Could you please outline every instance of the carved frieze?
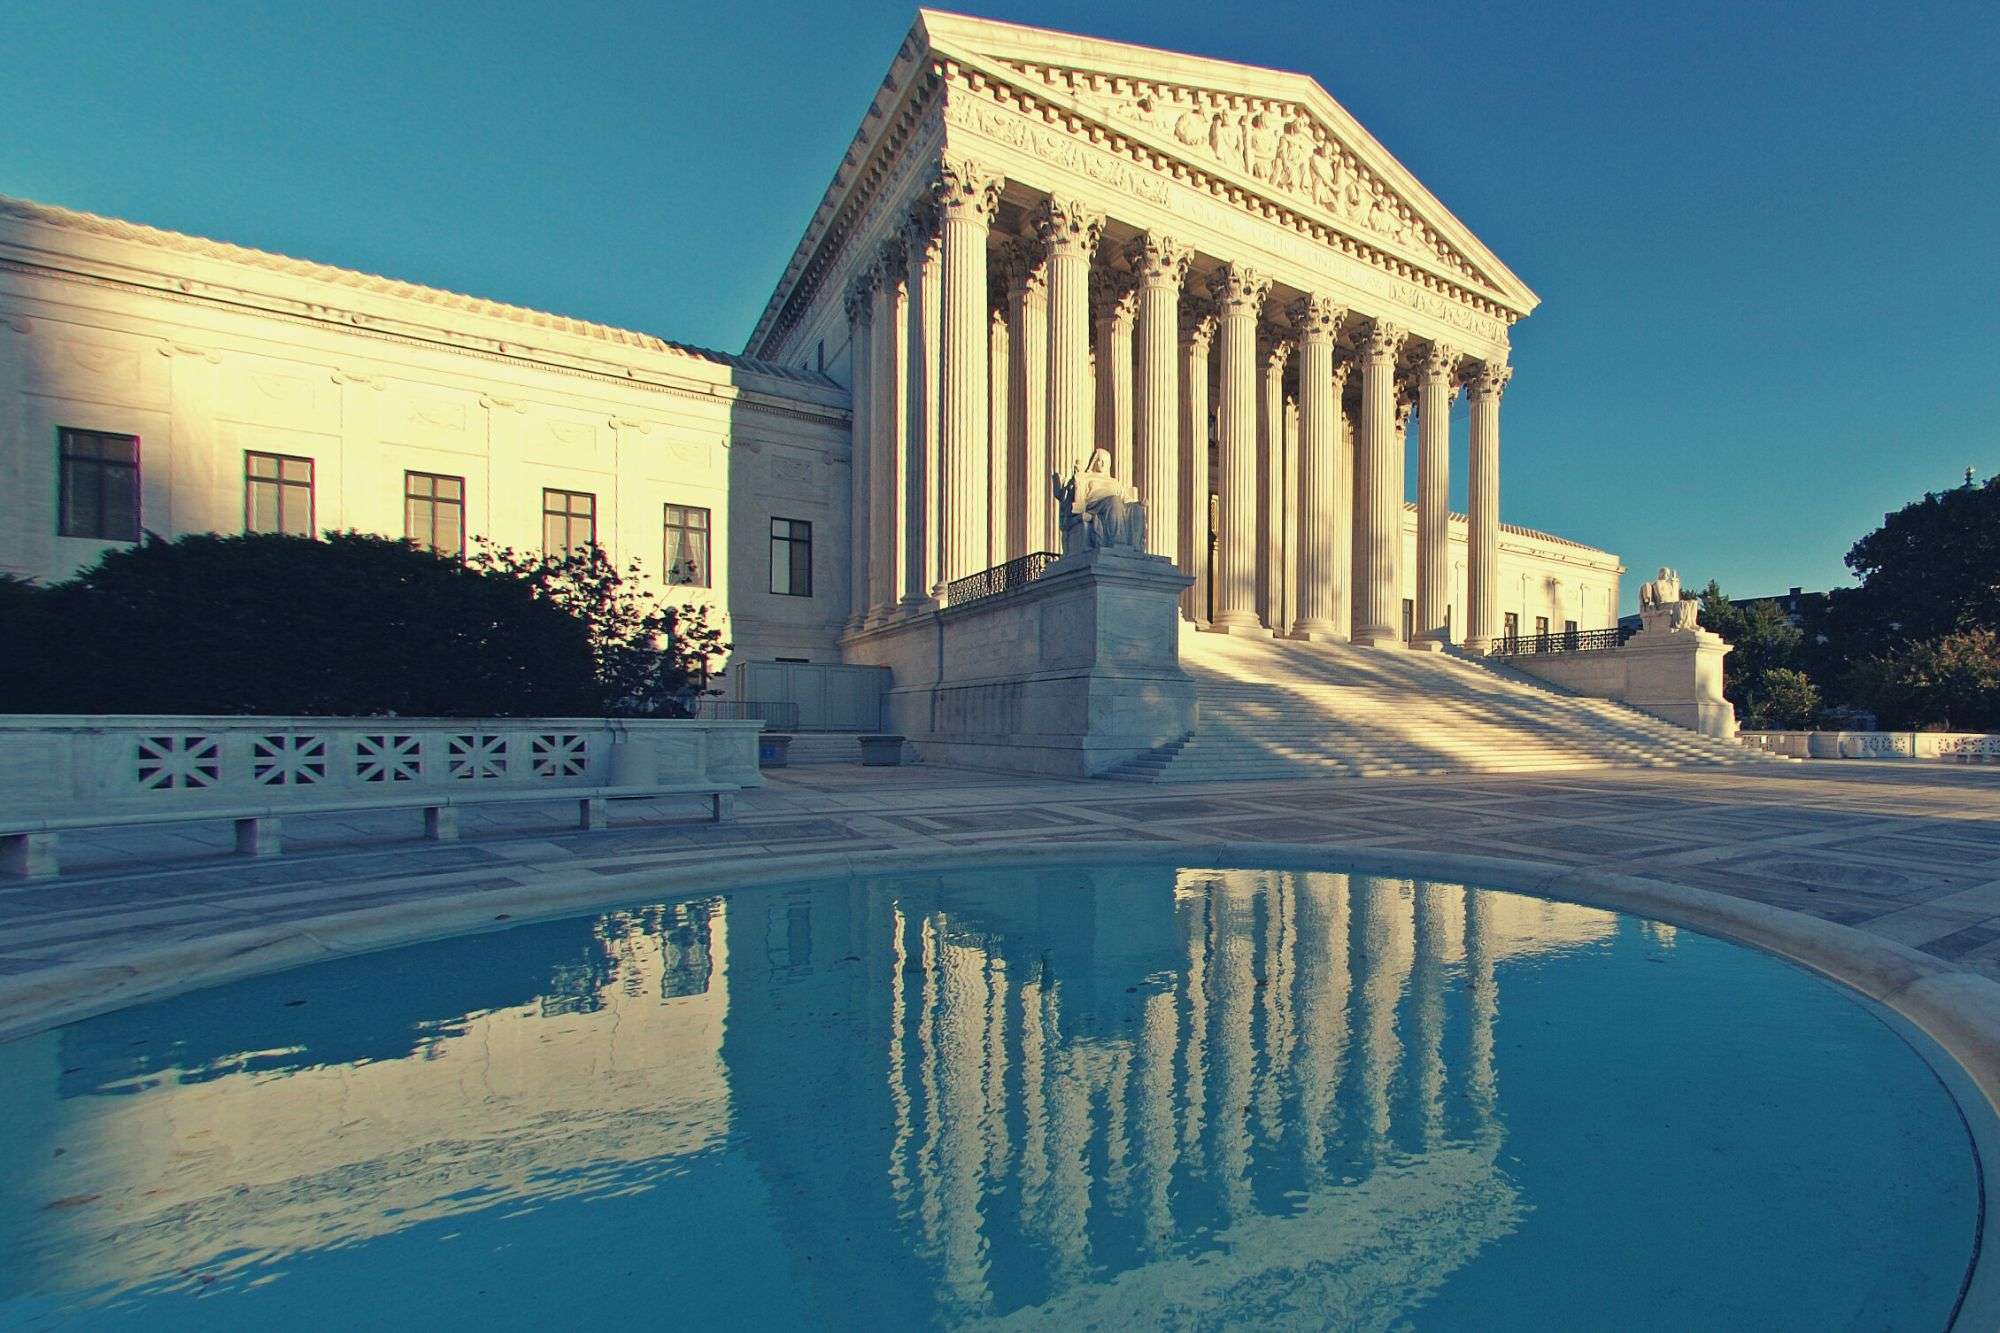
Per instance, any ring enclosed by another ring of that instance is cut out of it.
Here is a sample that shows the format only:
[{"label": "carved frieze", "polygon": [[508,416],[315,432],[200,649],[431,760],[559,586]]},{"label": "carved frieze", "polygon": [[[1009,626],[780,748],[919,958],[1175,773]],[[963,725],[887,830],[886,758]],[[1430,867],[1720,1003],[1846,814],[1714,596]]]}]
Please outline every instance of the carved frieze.
[{"label": "carved frieze", "polygon": [[985,101],[962,99],[946,103],[946,122],[962,124],[977,133],[1124,194],[1158,204],[1166,202],[1167,183],[1134,169],[1131,165],[1087,143],[1033,123],[1014,112]]}]

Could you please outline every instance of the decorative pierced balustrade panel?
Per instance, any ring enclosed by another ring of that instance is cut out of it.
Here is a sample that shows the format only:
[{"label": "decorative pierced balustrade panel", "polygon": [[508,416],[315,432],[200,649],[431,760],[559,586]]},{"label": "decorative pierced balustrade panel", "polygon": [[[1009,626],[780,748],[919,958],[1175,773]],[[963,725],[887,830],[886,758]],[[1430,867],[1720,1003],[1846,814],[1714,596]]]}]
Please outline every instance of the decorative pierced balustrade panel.
[{"label": "decorative pierced balustrade panel", "polygon": [[213,787],[220,780],[222,770],[219,738],[201,735],[154,735],[137,738],[134,774],[139,787],[149,790],[163,790]]},{"label": "decorative pierced balustrade panel", "polygon": [[488,733],[465,733],[450,736],[447,746],[447,772],[451,778],[463,780],[499,779],[505,776],[508,764],[506,736]]},{"label": "decorative pierced balustrade panel", "polygon": [[364,783],[394,783],[415,781],[421,778],[424,772],[420,737],[410,734],[363,734],[356,739],[355,776]]},{"label": "decorative pierced balustrade panel", "polygon": [[252,775],[255,782],[262,785],[296,786],[318,784],[325,780],[327,773],[327,743],[322,736],[275,734],[255,738],[252,744]]},{"label": "decorative pierced balustrade panel", "polygon": [[588,757],[586,738],[579,733],[542,733],[534,736],[531,743],[531,767],[534,776],[559,778],[580,777],[586,774]]}]

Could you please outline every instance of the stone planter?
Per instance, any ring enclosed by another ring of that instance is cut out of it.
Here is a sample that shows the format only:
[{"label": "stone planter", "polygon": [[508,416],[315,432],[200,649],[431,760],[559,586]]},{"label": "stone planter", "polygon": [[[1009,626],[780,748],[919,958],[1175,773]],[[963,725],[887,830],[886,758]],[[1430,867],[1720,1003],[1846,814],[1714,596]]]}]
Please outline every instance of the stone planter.
[{"label": "stone planter", "polygon": [[863,766],[899,766],[902,762],[905,737],[901,735],[865,735],[857,738],[861,751]]},{"label": "stone planter", "polygon": [[758,736],[759,768],[788,768],[788,753],[792,734],[764,732]]}]

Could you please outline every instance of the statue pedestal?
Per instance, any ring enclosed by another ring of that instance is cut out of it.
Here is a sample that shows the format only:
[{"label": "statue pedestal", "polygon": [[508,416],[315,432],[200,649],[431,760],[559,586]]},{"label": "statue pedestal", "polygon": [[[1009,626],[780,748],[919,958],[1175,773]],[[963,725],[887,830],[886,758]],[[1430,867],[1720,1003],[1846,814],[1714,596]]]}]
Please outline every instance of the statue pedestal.
[{"label": "statue pedestal", "polygon": [[1517,656],[1503,659],[1507,666],[1581,695],[1611,699],[1701,734],[1728,740],[1736,738],[1737,724],[1732,705],[1722,695],[1723,661],[1731,648],[1720,636],[1697,627],[1643,630],[1617,649],[1559,654]]},{"label": "statue pedestal", "polygon": [[842,641],[846,661],[890,667],[893,681],[886,698],[888,726],[913,741],[925,762],[1074,777],[1092,776],[1192,732],[1195,714],[1194,689],[1178,662],[1180,594],[1193,581],[1167,560],[1127,546],[1078,551],[1056,562],[1034,583],[959,606],[919,611],[891,624],[859,630]]}]

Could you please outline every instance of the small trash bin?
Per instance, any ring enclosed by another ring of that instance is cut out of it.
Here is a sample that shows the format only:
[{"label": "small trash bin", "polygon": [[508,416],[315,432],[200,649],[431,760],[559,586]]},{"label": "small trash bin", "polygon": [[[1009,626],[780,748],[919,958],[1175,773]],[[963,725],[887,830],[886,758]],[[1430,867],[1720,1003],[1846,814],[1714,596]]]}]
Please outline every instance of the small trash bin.
[{"label": "small trash bin", "polygon": [[783,768],[788,766],[789,744],[793,738],[791,734],[763,732],[759,734],[758,751],[760,768]]},{"label": "small trash bin", "polygon": [[900,766],[902,759],[905,737],[901,735],[865,735],[857,738],[861,751],[863,766]]}]

